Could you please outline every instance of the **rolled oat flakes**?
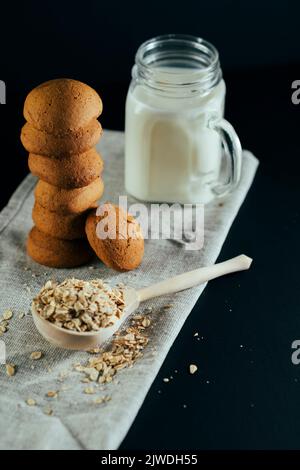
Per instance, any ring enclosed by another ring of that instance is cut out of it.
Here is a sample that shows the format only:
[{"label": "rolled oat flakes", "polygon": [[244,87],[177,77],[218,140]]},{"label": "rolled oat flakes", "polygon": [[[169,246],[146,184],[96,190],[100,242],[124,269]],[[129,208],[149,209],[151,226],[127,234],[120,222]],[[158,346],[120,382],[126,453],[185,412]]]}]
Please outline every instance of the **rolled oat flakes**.
[{"label": "rolled oat flakes", "polygon": [[42,288],[38,295],[33,299],[32,306],[32,311],[54,324],[65,329],[74,330],[81,332],[94,331],[113,325],[115,321],[122,316],[124,307],[123,288],[113,288],[99,279],[88,281],[79,280],[74,278],[65,280],[61,283],[49,280]]}]

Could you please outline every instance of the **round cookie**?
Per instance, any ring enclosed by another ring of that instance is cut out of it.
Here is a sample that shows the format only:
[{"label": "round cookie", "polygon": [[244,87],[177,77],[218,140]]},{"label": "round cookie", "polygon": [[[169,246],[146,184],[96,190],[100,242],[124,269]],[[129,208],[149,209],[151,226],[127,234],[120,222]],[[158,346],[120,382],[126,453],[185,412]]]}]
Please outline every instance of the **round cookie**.
[{"label": "round cookie", "polygon": [[94,148],[93,148],[87,152],[69,157],[59,159],[33,154],[29,154],[28,165],[31,172],[42,180],[52,185],[67,189],[82,188],[80,187],[86,186],[97,179],[101,175],[103,168],[103,160]]},{"label": "round cookie", "polygon": [[101,113],[103,108],[101,99],[94,89],[82,82],[71,79],[67,79],[62,78],[48,81],[33,89],[28,95],[25,101],[24,108],[24,118],[35,128],[46,132],[55,134],[56,129],[73,132],[83,127],[86,127],[90,121],[98,117]]},{"label": "round cookie", "polygon": [[[32,214],[32,219],[39,230],[55,238],[59,238],[67,240],[72,240],[80,238],[85,238],[85,223],[87,215],[87,211],[77,214],[60,214],[48,210],[44,208],[36,202],[35,202]],[[96,207],[95,203],[94,207]]]},{"label": "round cookie", "polygon": [[50,211],[61,213],[80,213],[90,208],[94,203],[100,199],[103,193],[104,187],[103,180],[99,177],[87,186],[75,189],[64,189],[51,185],[39,179],[35,189],[35,198],[38,204]]},{"label": "round cookie", "polygon": [[29,234],[27,241],[27,253],[33,260],[40,264],[51,267],[60,268],[70,268],[84,264],[92,258],[93,253],[85,239],[75,240],[63,240],[51,237],[38,230],[37,227],[33,227]]},{"label": "round cookie", "polygon": [[[101,261],[107,266],[119,271],[126,271],[134,269],[141,263],[144,253],[144,241],[139,224],[136,221],[132,216],[124,212],[121,208],[110,203],[106,203],[98,208],[97,213],[101,210],[101,215],[97,216],[94,210],[88,215],[86,222],[86,235],[91,246]],[[101,238],[96,234],[98,233],[97,224],[102,222],[103,230],[107,232],[110,226],[109,218],[112,222],[111,228],[116,228],[115,234],[115,238]],[[121,226],[121,232],[119,229]]]},{"label": "round cookie", "polygon": [[73,132],[55,134],[51,134],[37,129],[27,122],[21,130],[21,141],[26,150],[31,153],[52,157],[60,158],[83,153],[95,146],[102,134],[102,128],[99,122],[94,118],[88,125]]}]

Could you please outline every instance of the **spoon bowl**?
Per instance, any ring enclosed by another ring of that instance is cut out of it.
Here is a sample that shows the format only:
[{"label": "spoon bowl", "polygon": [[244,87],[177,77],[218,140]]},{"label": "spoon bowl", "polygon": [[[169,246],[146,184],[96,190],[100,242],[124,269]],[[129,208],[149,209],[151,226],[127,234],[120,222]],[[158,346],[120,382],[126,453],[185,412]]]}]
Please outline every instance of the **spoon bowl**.
[{"label": "spoon bowl", "polygon": [[119,329],[121,325],[138,306],[139,302],[136,290],[127,287],[124,291],[124,298],[125,306],[122,317],[116,320],[112,326],[95,331],[83,332],[62,328],[47,320],[40,316],[36,312],[32,311],[33,320],[38,331],[46,340],[55,346],[66,349],[73,350],[90,350],[98,347],[111,337]]}]

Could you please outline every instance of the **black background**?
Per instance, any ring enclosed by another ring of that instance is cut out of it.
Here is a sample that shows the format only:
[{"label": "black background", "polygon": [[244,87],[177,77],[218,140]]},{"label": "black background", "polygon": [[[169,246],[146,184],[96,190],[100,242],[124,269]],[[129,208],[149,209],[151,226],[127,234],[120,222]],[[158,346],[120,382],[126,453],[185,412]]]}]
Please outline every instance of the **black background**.
[{"label": "black background", "polygon": [[[299,448],[300,397],[300,368],[291,363],[291,342],[300,337],[299,280],[299,205],[300,199],[299,168],[300,107],[291,103],[291,82],[300,78],[299,20],[300,7],[297,1],[216,1],[104,2],[88,0],[84,2],[32,2],[1,4],[0,54],[0,78],[7,84],[7,104],[0,107],[1,169],[1,207],[5,205],[11,194],[27,172],[26,154],[18,139],[23,120],[22,107],[26,95],[34,86],[48,79],[64,76],[80,79],[96,88],[103,98],[104,110],[101,120],[103,127],[122,130],[124,126],[124,104],[135,52],[140,43],[152,36],[171,32],[195,34],[211,41],[219,49],[227,88],[226,116],[235,126],[244,148],[251,149],[260,160],[260,166],[254,183],[225,243],[220,259],[225,259],[243,251],[254,258],[253,268],[248,272],[214,281],[208,285],[172,348],[133,425],[120,449],[284,449]],[[188,372],[189,363],[196,363],[200,370],[192,377]],[[164,383],[162,379],[171,375],[175,378],[169,383]],[[192,335],[197,331],[200,339]]]}]

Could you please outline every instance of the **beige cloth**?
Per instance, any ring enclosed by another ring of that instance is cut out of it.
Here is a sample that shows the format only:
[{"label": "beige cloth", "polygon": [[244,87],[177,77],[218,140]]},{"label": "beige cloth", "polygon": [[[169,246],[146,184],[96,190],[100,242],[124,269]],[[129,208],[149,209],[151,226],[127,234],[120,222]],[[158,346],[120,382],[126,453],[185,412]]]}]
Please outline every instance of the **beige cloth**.
[{"label": "beige cloth", "polygon": [[[202,251],[188,251],[178,244],[165,240],[147,240],[143,264],[136,272],[118,273],[108,269],[98,261],[92,262],[97,269],[91,270],[86,266],[70,270],[58,270],[46,268],[35,263],[25,255],[25,240],[32,223],[33,190],[36,180],[32,175],[27,177],[13,195],[8,205],[0,215],[0,284],[1,288],[0,313],[9,308],[13,310],[14,316],[10,324],[9,331],[0,337],[6,344],[7,362],[16,364],[18,373],[13,377],[6,377],[4,365],[0,365],[0,449],[114,449],[118,447],[132,423],[164,359],[181,328],[204,288],[200,286],[171,296],[174,307],[155,317],[156,328],[150,331],[150,345],[145,351],[144,357],[137,362],[134,367],[119,372],[118,379],[120,383],[107,385],[105,394],[111,395],[111,401],[103,405],[92,404],[95,397],[82,393],[86,385],[80,382],[81,375],[72,369],[72,365],[89,357],[86,352],[74,352],[57,349],[46,342],[37,331],[29,314],[21,319],[17,316],[22,312],[28,313],[32,297],[48,278],[62,279],[73,276],[85,279],[99,277],[111,282],[120,282],[137,287],[147,285],[171,276],[215,262],[232,223],[250,187],[259,161],[250,153],[245,151],[241,182],[222,207],[215,203],[208,206],[205,212],[205,242]],[[106,161],[104,174],[105,184],[105,199],[117,202],[118,194],[125,194],[123,187],[123,152],[124,136],[121,132],[106,131],[100,144],[102,155]],[[170,302],[168,298],[159,298],[146,304],[155,308]],[[41,350],[45,356],[39,361],[29,361],[30,352]],[[61,390],[57,399],[46,399],[45,394],[50,390]],[[50,404],[54,411],[53,417],[45,415],[43,409]],[[25,402],[27,398],[34,398],[38,404],[30,408]],[[62,383],[58,380],[59,374],[69,373]],[[156,347],[157,355],[151,353],[151,347]]]}]

